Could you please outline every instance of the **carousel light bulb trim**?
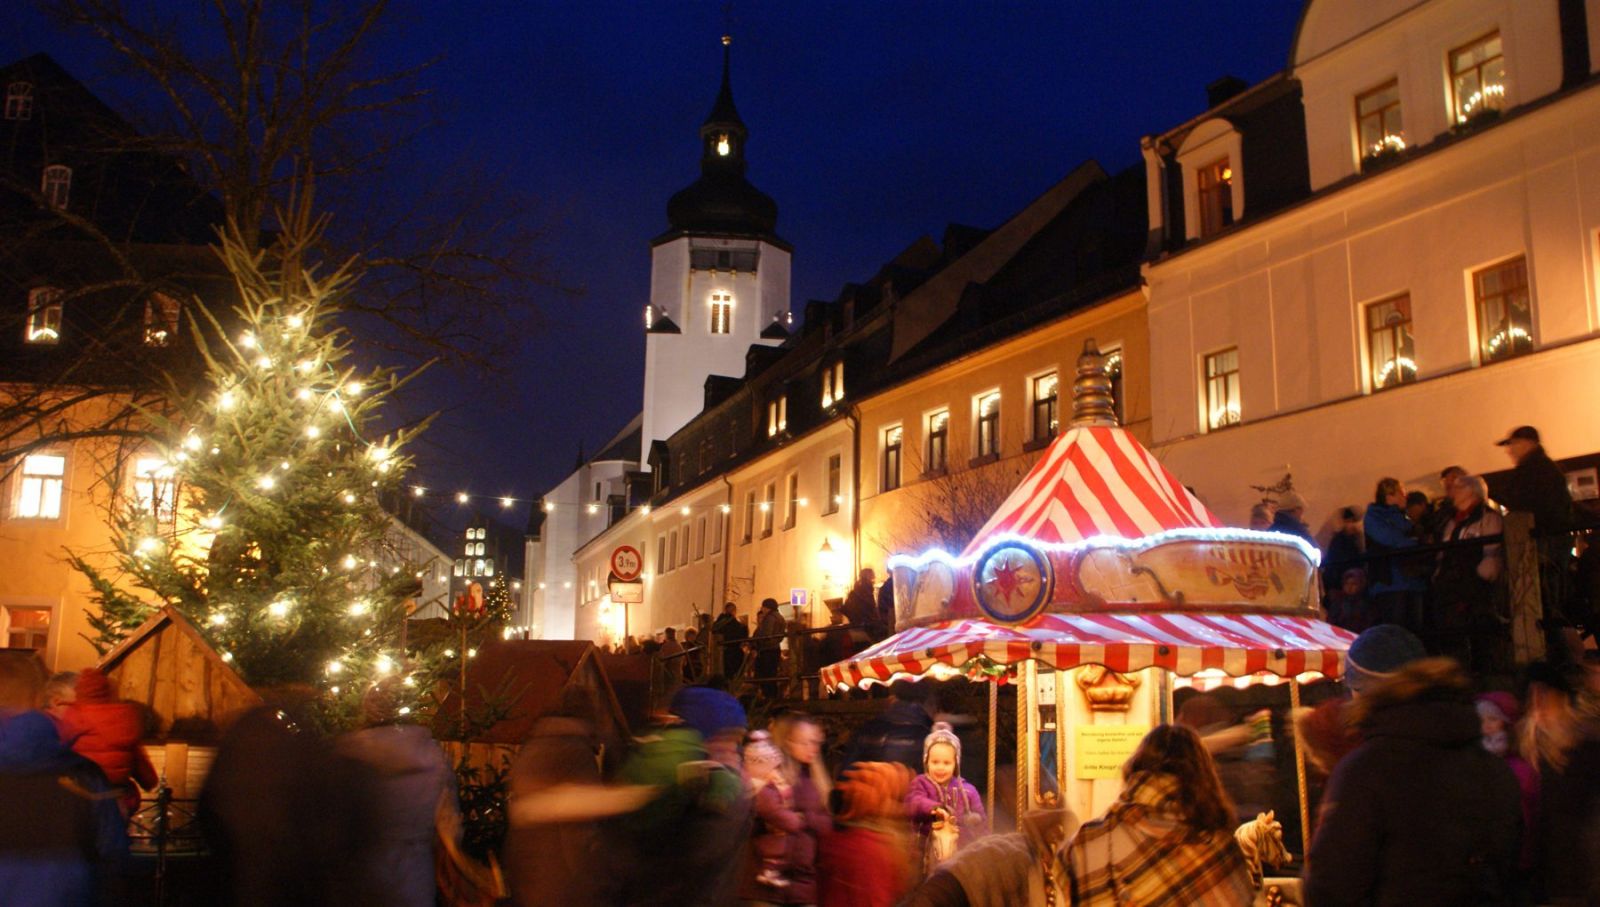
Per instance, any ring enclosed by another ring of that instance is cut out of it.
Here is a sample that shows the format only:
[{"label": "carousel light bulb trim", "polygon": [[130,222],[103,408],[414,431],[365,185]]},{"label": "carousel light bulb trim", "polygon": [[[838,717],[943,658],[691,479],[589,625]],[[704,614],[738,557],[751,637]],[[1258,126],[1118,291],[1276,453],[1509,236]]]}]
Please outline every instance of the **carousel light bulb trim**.
[{"label": "carousel light bulb trim", "polygon": [[918,571],[936,561],[955,567],[970,566],[993,546],[1007,542],[1021,543],[1048,553],[1075,554],[1093,549],[1113,548],[1128,551],[1141,551],[1177,541],[1226,542],[1251,542],[1293,545],[1315,566],[1320,566],[1320,551],[1299,537],[1282,533],[1231,527],[1184,527],[1162,531],[1134,539],[1102,535],[1075,542],[1045,542],[1010,533],[1001,534],[987,539],[981,551],[965,556],[953,555],[939,548],[930,549],[919,555],[893,555],[887,560],[888,568],[907,567]]}]

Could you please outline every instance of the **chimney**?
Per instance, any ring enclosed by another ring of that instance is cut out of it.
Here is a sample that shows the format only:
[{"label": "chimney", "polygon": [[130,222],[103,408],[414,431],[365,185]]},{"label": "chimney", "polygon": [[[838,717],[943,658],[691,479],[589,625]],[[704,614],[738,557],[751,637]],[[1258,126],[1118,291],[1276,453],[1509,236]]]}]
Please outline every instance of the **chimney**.
[{"label": "chimney", "polygon": [[1208,101],[1208,109],[1216,108],[1245,90],[1248,86],[1244,80],[1232,75],[1225,75],[1206,86]]}]

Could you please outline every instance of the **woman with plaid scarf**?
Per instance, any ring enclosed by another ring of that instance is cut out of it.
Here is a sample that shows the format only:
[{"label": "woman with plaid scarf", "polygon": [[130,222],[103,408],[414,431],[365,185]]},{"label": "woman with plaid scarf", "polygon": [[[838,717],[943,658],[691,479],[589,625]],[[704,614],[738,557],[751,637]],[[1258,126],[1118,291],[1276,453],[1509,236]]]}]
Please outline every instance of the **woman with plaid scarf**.
[{"label": "woman with plaid scarf", "polygon": [[1084,824],[1062,855],[1062,868],[1075,907],[1138,905],[1145,907],[1208,905],[1223,907],[1252,904],[1255,893],[1247,863],[1233,836],[1234,808],[1221,785],[1214,763],[1197,734],[1182,726],[1162,725],[1149,732],[1123,768],[1124,788],[1118,800],[1098,819]]}]

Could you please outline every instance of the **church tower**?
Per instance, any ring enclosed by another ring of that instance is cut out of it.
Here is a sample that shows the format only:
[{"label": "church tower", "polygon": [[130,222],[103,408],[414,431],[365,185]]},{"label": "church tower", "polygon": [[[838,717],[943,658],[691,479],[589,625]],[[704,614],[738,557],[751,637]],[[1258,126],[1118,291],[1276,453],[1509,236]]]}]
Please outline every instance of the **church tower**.
[{"label": "church tower", "polygon": [[641,452],[650,450],[653,442],[664,440],[703,409],[705,381],[709,375],[743,376],[747,349],[753,344],[777,345],[788,335],[791,246],[776,235],[777,204],[745,179],[747,130],[734,105],[730,76],[731,37],[723,36],[724,54],[721,86],[711,112],[700,128],[701,174],[695,182],[672,196],[667,206],[669,229],[653,240],[650,300],[646,312],[647,333]]}]

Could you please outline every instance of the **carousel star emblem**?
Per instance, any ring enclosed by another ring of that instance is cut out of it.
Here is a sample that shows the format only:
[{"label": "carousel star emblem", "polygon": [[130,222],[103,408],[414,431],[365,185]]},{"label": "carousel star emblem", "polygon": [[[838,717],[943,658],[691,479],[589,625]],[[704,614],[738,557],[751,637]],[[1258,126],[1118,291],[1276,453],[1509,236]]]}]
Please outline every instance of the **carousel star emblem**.
[{"label": "carousel star emblem", "polygon": [[1048,604],[1053,585],[1053,572],[1048,557],[1019,541],[1007,541],[993,547],[980,558],[974,572],[976,598],[983,611],[997,621],[1009,623],[1021,622],[1032,618]]}]

